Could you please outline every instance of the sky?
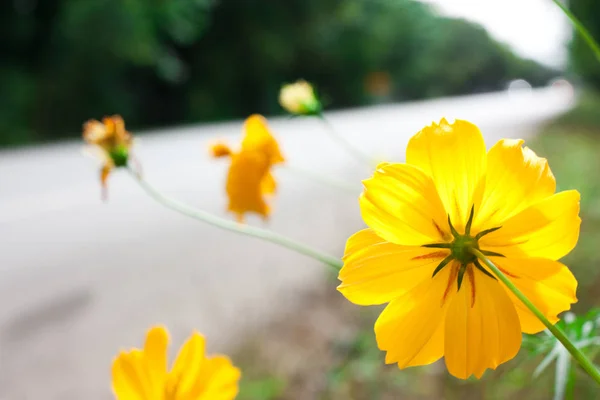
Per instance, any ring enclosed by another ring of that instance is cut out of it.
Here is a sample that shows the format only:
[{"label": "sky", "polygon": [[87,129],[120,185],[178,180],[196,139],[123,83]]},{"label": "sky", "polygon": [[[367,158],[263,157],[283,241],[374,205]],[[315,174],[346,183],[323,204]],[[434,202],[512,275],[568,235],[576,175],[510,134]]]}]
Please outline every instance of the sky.
[{"label": "sky", "polygon": [[567,51],[566,46],[571,36],[571,29],[568,21],[559,8],[550,0],[420,0],[434,5],[442,14],[464,18],[478,23],[485,27],[492,36],[501,42],[506,43],[519,55],[536,60],[547,65],[561,67],[565,65],[567,58]]}]

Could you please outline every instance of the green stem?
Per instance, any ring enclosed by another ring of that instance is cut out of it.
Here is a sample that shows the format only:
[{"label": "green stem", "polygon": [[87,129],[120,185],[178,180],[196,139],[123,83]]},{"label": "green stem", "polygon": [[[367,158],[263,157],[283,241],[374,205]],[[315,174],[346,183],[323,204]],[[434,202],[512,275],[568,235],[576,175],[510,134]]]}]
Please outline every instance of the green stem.
[{"label": "green stem", "polygon": [[202,210],[196,209],[178,201],[165,196],[144,180],[133,170],[129,168],[129,171],[141,187],[154,199],[168,208],[195,219],[216,227],[244,235],[250,236],[274,243],[299,253],[313,258],[338,270],[343,266],[343,262],[338,258],[322,252],[304,244],[269,230],[240,224],[236,222],[221,218]]},{"label": "green stem", "polygon": [[337,132],[329,121],[322,113],[317,115],[327,128],[326,131],[335,142],[346,150],[350,154],[355,158],[361,162],[367,164],[371,168],[376,167],[377,163],[370,157],[354,146],[340,135]]},{"label": "green stem", "polygon": [[572,343],[561,329],[551,323],[544,315],[518,288],[480,251],[476,249],[471,249],[472,253],[484,263],[508,288],[547,328],[563,345],[572,356],[591,377],[600,385],[600,373],[589,359]]},{"label": "green stem", "polygon": [[599,62],[600,60],[600,47],[593,37],[585,27],[569,9],[559,0],[552,0],[563,12],[567,16],[574,27],[579,33],[587,43],[594,53]]},{"label": "green stem", "polygon": [[344,181],[335,179],[325,175],[308,170],[291,166],[292,165],[286,165],[282,167],[282,168],[296,175],[313,180],[320,183],[351,193],[355,195],[361,190],[350,183]]}]

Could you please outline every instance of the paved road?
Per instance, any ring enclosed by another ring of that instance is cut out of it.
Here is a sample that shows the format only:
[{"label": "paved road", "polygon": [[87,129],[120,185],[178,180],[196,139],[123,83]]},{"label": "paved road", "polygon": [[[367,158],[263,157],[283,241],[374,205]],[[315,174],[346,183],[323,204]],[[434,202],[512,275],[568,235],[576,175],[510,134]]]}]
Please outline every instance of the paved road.
[{"label": "paved road", "polygon": [[[109,399],[109,369],[112,356],[121,348],[140,344],[147,327],[158,322],[168,325],[177,344],[195,327],[207,335],[212,352],[227,349],[252,335],[252,329],[274,317],[290,312],[313,286],[324,279],[324,267],[307,258],[267,243],[217,230],[168,211],[146,196],[125,173],[115,174],[110,181],[110,202],[101,204],[95,165],[80,154],[81,142],[73,142],[0,153],[0,399],[21,400],[80,400]],[[339,256],[347,236],[361,226],[356,197],[360,191],[360,180],[371,172],[348,157],[329,140],[318,120],[281,118],[270,122],[293,169],[282,167],[276,174],[281,186],[268,227]],[[389,105],[330,113],[331,123],[351,141],[382,160],[401,160],[407,139],[426,124],[443,116],[468,119],[479,124],[489,143],[501,137],[522,137],[532,134],[541,123],[567,109],[573,100],[563,91],[545,89],[522,95],[490,94],[399,105]],[[225,163],[207,158],[207,142],[219,137],[234,142],[240,137],[241,121],[230,123],[192,126],[144,134],[137,151],[148,180],[168,194],[223,216]],[[294,169],[305,169],[352,183],[357,193],[343,192],[303,177]],[[250,224],[263,225],[259,219],[250,219]]]}]

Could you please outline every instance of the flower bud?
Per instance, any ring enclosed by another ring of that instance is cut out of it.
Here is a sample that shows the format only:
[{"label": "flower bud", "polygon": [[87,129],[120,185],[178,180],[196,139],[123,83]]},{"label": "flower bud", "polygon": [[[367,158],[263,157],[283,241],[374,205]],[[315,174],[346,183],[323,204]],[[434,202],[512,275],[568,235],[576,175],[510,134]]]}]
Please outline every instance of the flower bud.
[{"label": "flower bud", "polygon": [[280,105],[287,111],[292,114],[301,115],[318,115],[321,111],[321,104],[319,100],[315,95],[313,87],[307,82],[303,80],[300,80],[295,83],[285,85],[280,89],[279,101]]}]

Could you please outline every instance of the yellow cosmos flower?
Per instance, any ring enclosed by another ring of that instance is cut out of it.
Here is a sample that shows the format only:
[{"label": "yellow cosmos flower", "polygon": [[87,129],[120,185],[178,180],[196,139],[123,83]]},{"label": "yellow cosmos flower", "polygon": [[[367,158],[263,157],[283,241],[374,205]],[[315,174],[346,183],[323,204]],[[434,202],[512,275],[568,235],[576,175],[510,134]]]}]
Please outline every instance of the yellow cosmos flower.
[{"label": "yellow cosmos flower", "polygon": [[168,371],[167,350],[169,339],[166,329],[158,325],[148,331],[144,348],[120,353],[113,362],[112,371],[112,381],[113,391],[117,400],[230,400],[235,398],[238,392],[238,382],[241,374],[238,368],[234,367],[227,357],[219,355],[208,358],[205,353],[205,338],[198,333],[193,333],[181,349],[170,371]]},{"label": "yellow cosmos flower", "polygon": [[221,142],[214,143],[210,148],[211,156],[216,157],[230,157],[231,161],[227,176],[226,191],[229,199],[228,210],[235,214],[238,221],[243,222],[246,213],[254,212],[266,219],[270,213],[270,208],[266,201],[266,196],[276,193],[276,182],[271,172],[272,167],[285,161],[278,144],[271,132],[264,117],[256,114],[246,119],[244,123],[244,135],[241,145],[241,149],[237,152],[232,151],[227,145]]},{"label": "yellow cosmos flower", "polygon": [[468,250],[475,247],[488,256],[552,323],[576,301],[576,280],[567,267],[557,261],[575,247],[579,232],[579,194],[575,191],[555,192],[556,184],[546,160],[537,156],[519,140],[501,140],[487,152],[481,133],[475,125],[458,119],[453,125],[444,120],[422,130],[411,139],[407,148],[405,164],[380,164],[373,177],[364,182],[364,192],[360,198],[362,216],[369,228],[354,234],[347,242],[338,290],[349,300],[362,306],[389,303],[376,322],[375,331],[379,348],[386,352],[386,363],[397,363],[400,368],[430,364],[444,356],[449,373],[459,378],[481,377],[485,371],[513,358],[521,346],[521,333],[538,333],[546,327]]},{"label": "yellow cosmos flower", "polygon": [[281,88],[279,96],[279,102],[282,107],[291,114],[306,115],[313,115],[318,114],[321,110],[321,105],[315,94],[313,87],[307,82],[303,80],[300,80],[292,84],[285,85]]},{"label": "yellow cosmos flower", "polygon": [[91,146],[89,152],[101,162],[101,166],[100,179],[103,190],[103,197],[105,194],[108,177],[113,168],[126,166],[129,158],[129,154],[133,141],[131,134],[125,128],[125,124],[122,118],[118,115],[103,118],[102,122],[95,120],[90,120],[83,124],[83,140]]}]

